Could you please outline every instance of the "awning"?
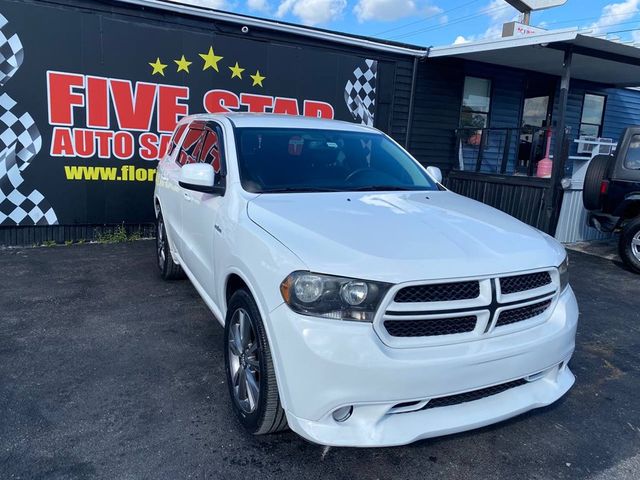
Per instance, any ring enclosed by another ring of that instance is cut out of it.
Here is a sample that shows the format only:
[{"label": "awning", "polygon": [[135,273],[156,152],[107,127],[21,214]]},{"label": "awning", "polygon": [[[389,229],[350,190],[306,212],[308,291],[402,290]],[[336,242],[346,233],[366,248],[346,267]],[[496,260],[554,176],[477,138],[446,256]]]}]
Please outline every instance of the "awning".
[{"label": "awning", "polygon": [[569,49],[573,51],[571,78],[619,86],[640,86],[640,49],[630,45],[578,33],[577,29],[551,31],[524,37],[512,37],[431,48],[428,58],[453,57],[543,73],[561,77],[565,50]]}]

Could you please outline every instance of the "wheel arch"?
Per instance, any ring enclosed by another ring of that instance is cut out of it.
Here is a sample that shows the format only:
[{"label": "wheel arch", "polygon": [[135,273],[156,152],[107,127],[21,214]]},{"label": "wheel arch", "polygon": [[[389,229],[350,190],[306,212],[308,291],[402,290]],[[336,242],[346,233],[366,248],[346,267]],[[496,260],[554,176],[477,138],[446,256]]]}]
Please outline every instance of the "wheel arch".
[{"label": "wheel arch", "polygon": [[161,203],[158,195],[154,195],[154,211],[156,219],[162,210],[161,205]]},{"label": "wheel arch", "polygon": [[619,206],[616,211],[616,216],[621,217],[621,221],[628,221],[640,216],[640,192],[635,192],[630,194],[626,195],[624,200]]},{"label": "wheel arch", "polygon": [[259,312],[263,320],[263,325],[271,348],[272,360],[277,381],[281,404],[286,411],[289,397],[288,392],[288,384],[282,372],[281,364],[282,360],[277,347],[278,343],[274,337],[269,317],[270,311],[266,298],[260,294],[260,290],[255,287],[257,280],[253,279],[252,275],[245,274],[240,268],[234,267],[225,272],[224,278],[224,289],[221,297],[223,305],[222,316],[225,324],[226,320],[229,300],[235,291],[239,288],[245,288],[255,301]]}]

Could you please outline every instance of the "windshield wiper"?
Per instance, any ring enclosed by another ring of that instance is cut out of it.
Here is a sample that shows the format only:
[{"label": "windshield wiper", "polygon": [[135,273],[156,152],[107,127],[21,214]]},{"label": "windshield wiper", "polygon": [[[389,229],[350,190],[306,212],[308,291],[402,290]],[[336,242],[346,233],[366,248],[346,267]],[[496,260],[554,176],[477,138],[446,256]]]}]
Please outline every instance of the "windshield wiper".
[{"label": "windshield wiper", "polygon": [[366,186],[350,188],[349,191],[416,191],[420,189],[415,188],[398,186],[380,185],[376,185],[374,186]]}]

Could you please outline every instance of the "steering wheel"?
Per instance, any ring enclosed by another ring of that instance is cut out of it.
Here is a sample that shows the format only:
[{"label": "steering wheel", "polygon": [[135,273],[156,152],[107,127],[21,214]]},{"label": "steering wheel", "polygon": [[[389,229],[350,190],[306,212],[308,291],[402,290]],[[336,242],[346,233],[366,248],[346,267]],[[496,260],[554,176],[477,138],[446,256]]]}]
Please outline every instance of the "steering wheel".
[{"label": "steering wheel", "polygon": [[345,182],[347,183],[351,183],[355,177],[367,173],[369,173],[372,169],[368,167],[364,167],[356,170],[351,173],[346,177]]}]

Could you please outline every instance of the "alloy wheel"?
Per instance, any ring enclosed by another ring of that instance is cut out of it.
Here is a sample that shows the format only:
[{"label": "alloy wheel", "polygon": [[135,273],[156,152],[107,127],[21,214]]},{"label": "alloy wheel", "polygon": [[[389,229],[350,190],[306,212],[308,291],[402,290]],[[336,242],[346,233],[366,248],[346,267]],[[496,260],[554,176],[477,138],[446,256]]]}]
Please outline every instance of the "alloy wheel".
[{"label": "alloy wheel", "polygon": [[631,250],[635,258],[639,261],[640,261],[640,231],[632,238],[631,243]]},{"label": "alloy wheel", "polygon": [[164,233],[164,229],[163,220],[160,218],[157,223],[156,241],[157,251],[157,257],[159,268],[162,270],[164,267],[166,255],[165,251],[166,243]]},{"label": "alloy wheel", "polygon": [[233,387],[234,399],[243,412],[251,414],[257,409],[260,391],[260,371],[259,348],[254,321],[245,309],[241,308],[235,311],[231,319],[228,341],[229,364],[231,381]]}]

